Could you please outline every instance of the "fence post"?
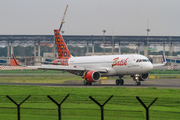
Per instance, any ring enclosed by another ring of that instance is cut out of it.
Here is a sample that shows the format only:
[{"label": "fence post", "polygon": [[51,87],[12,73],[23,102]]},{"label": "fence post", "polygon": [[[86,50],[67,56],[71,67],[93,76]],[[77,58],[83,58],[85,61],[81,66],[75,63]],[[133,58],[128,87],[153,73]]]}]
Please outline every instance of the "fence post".
[{"label": "fence post", "polygon": [[101,110],[101,120],[104,120],[104,106],[113,96],[114,95],[110,96],[111,97],[107,100],[106,101],[103,105],[102,105],[95,100],[95,99],[90,96],[88,97],[93,101],[98,105],[100,106]]},{"label": "fence post", "polygon": [[47,97],[58,106],[58,114],[59,120],[61,120],[61,104],[66,100],[69,95],[69,93],[61,102],[59,105],[53,98],[48,95]]},{"label": "fence post", "polygon": [[20,105],[26,101],[31,95],[30,95],[26,98],[19,104],[18,104],[11,98],[7,95],[5,96],[14,103],[17,107],[18,119],[19,120],[20,120]]},{"label": "fence post", "polygon": [[141,100],[138,96],[136,97],[137,99],[142,105],[146,110],[146,120],[149,120],[149,109],[154,103],[158,98],[157,98],[147,107]]}]

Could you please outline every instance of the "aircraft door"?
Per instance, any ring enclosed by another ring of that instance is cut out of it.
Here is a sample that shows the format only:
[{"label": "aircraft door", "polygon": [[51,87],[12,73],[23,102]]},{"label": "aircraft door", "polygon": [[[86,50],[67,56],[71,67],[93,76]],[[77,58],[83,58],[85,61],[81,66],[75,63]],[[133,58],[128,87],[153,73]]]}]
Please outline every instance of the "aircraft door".
[{"label": "aircraft door", "polygon": [[101,66],[105,66],[106,61],[104,60],[102,61],[101,62]]},{"label": "aircraft door", "polygon": [[127,67],[130,68],[132,67],[132,64],[133,56],[130,56],[128,60],[127,61]]}]

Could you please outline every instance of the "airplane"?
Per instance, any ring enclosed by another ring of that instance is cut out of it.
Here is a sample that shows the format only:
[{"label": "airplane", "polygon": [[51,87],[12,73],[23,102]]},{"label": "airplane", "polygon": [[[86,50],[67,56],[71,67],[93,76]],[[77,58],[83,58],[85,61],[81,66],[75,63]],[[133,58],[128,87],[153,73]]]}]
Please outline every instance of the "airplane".
[{"label": "airplane", "polygon": [[[163,63],[161,64],[152,64],[148,58],[142,55],[136,54],[113,55],[95,56],[89,56],[73,57],[70,53],[64,41],[64,40],[59,31],[59,29],[55,29],[54,31],[57,47],[58,59],[55,59],[52,63],[53,65],[34,66],[38,69],[49,70],[53,70],[66,71],[68,72],[82,77],[84,80],[83,84],[86,85],[92,85],[92,82],[96,82],[100,80],[101,77],[119,76],[119,78],[115,82],[116,85],[123,85],[125,81],[121,78],[126,75],[130,75],[133,79],[134,80],[136,85],[141,85],[140,81],[144,81],[148,79],[149,75],[149,72],[154,68],[152,67],[162,66],[166,64],[166,60],[163,53]],[[17,65],[19,65],[16,61],[13,55],[12,55],[14,60]]]},{"label": "airplane", "polygon": [[[44,63],[48,63],[53,65],[32,66],[27,66],[39,69],[43,69],[44,71],[49,70],[57,70],[65,72],[66,71],[68,72],[82,77],[84,80],[83,84],[86,85],[92,85],[92,82],[96,82],[100,80],[101,77],[119,76],[119,78],[115,82],[116,85],[123,85],[124,83],[123,76],[128,75],[130,75],[133,79],[134,80],[136,85],[141,85],[140,81],[144,81],[148,79],[149,75],[149,73],[153,68],[153,66],[162,66],[166,64],[166,60],[163,53],[163,63],[161,64],[152,64],[148,58],[142,55],[136,54],[115,55],[94,56],[90,56],[74,57],[71,55],[65,43],[63,38],[60,33],[62,25],[64,22],[65,13],[66,13],[68,5],[67,6],[59,29],[54,29],[55,39],[57,47],[58,59],[56,59],[52,62],[41,62]],[[13,55],[12,56],[17,66],[18,65],[19,65]]]}]

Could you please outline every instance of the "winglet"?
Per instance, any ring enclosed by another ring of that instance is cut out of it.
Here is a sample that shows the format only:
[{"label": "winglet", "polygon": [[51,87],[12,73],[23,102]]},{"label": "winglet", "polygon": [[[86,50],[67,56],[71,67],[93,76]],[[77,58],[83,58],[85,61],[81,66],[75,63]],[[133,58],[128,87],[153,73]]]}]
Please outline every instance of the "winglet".
[{"label": "winglet", "polygon": [[165,56],[163,52],[162,55],[163,63],[159,64],[152,64],[154,68],[155,67],[162,66],[166,65],[167,62]]},{"label": "winglet", "polygon": [[20,66],[17,62],[13,54],[12,55],[13,59],[16,65],[16,66]]},{"label": "winglet", "polygon": [[164,53],[162,53],[163,63],[165,65],[167,63]]}]

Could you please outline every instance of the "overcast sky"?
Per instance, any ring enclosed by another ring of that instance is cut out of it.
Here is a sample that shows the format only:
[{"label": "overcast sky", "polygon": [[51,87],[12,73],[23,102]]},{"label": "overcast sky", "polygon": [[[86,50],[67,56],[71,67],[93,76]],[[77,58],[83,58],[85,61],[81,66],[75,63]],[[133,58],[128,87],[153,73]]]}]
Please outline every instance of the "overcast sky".
[{"label": "overcast sky", "polygon": [[0,35],[53,35],[53,29],[58,29],[67,4],[69,5],[67,12],[63,29],[65,31],[65,35],[102,35],[102,31],[103,29],[107,30],[106,35],[146,35],[147,23],[147,18],[149,22],[150,35],[165,36],[180,36],[180,0],[0,0]]}]

